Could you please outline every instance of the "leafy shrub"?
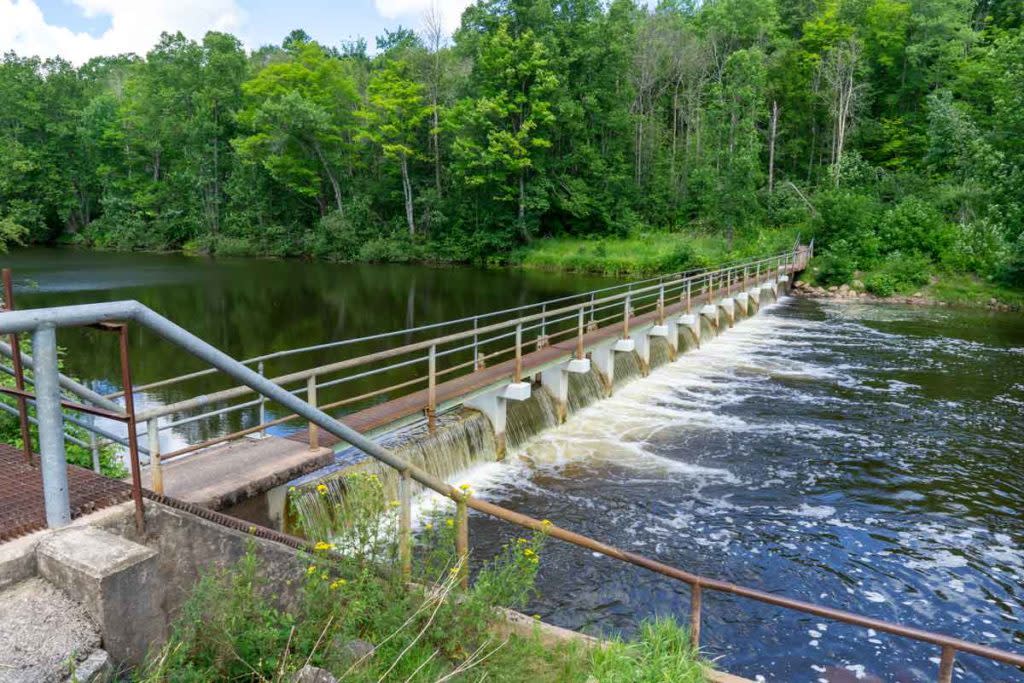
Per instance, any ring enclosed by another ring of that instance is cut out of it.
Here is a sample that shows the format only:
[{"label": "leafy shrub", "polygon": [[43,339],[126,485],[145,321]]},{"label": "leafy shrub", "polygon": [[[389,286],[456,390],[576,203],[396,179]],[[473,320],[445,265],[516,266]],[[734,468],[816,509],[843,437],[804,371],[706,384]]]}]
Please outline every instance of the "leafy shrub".
[{"label": "leafy shrub", "polygon": [[1008,285],[1016,287],[1024,287],[1024,233],[1021,234],[1014,243],[1006,262],[1001,268],[999,274],[999,279]]},{"label": "leafy shrub", "polygon": [[956,272],[973,272],[982,275],[991,275],[996,273],[1009,256],[1009,250],[1001,226],[983,219],[966,224],[958,224],[954,229],[954,238],[950,248],[944,256],[943,263],[949,270]]},{"label": "leafy shrub", "polygon": [[868,277],[865,282],[865,287],[868,292],[880,297],[888,297],[893,295],[896,291],[896,283],[893,277],[886,273],[877,273]]},{"label": "leafy shrub", "polygon": [[852,280],[856,269],[856,265],[849,246],[845,240],[839,240],[822,255],[819,260],[817,278],[820,283],[827,286],[846,284]]},{"label": "leafy shrub", "polygon": [[879,224],[879,236],[885,252],[901,252],[907,254],[917,252],[925,255],[938,262],[950,249],[955,239],[954,229],[945,220],[941,213],[930,204],[916,197],[908,197],[884,213]]},{"label": "leafy shrub", "polygon": [[881,211],[881,205],[875,197],[846,190],[834,190],[820,193],[816,199],[818,214],[814,222],[815,235],[821,248],[828,249],[841,240],[845,241],[848,249],[854,249],[850,254],[857,262],[858,267],[865,265],[860,261],[869,261],[877,257],[881,248],[875,230]]},{"label": "leafy shrub", "polygon": [[915,253],[903,254],[895,252],[885,259],[882,270],[893,277],[897,291],[905,291],[928,284],[932,265],[928,258],[922,254]]}]

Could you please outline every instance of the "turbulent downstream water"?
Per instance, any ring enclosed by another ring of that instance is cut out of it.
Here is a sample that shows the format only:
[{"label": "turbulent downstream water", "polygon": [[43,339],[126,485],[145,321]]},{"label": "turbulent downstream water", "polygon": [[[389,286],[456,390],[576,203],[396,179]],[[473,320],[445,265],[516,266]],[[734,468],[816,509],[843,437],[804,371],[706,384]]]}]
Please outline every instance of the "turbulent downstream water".
[{"label": "turbulent downstream water", "polygon": [[[505,462],[480,465],[459,477],[488,499],[693,572],[1018,651],[1024,643],[1024,318],[973,312],[785,301],[576,414],[569,422],[526,443]],[[931,681],[937,676],[938,648],[718,594],[705,594],[703,646],[728,672],[780,681],[856,680]],[[684,585],[553,540],[546,549],[538,584],[540,595],[527,610],[551,622],[576,629],[628,633],[646,616],[688,616],[689,592]],[[960,654],[956,681],[1024,681],[1022,671]],[[471,522],[475,556],[488,557],[517,530],[476,515]]]}]

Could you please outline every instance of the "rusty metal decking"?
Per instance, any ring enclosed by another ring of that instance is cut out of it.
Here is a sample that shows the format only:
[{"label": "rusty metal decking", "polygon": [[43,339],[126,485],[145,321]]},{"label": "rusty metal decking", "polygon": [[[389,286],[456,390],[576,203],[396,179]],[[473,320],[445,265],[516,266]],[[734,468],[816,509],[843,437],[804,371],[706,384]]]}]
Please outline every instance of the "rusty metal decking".
[{"label": "rusty metal decking", "polygon": [[[40,468],[26,463],[22,451],[8,444],[0,443],[0,543],[47,527],[43,501],[43,487]],[[104,508],[119,504],[131,499],[131,487],[123,482],[107,478],[75,465],[68,465],[68,475],[71,515],[76,518]]]},{"label": "rusty metal decking", "polygon": [[[428,389],[423,389],[338,418],[348,426],[365,434],[423,412],[428,403]],[[514,358],[436,385],[437,404],[443,404],[474,393],[513,377],[515,365]],[[577,340],[573,337],[522,355],[522,364],[524,377],[561,359],[571,359],[576,350]],[[585,333],[583,337],[584,347],[591,347],[601,342],[621,337],[622,321]],[[657,322],[659,315],[656,310],[630,318],[630,328],[638,328]],[[320,429],[318,436],[319,446],[333,447],[341,441],[335,436]],[[665,304],[664,316],[677,315],[685,312],[685,304]],[[286,438],[303,443],[309,444],[308,428],[293,433]],[[692,296],[691,306],[695,308],[715,298],[703,293]],[[743,291],[742,286],[733,286],[728,293]]]}]

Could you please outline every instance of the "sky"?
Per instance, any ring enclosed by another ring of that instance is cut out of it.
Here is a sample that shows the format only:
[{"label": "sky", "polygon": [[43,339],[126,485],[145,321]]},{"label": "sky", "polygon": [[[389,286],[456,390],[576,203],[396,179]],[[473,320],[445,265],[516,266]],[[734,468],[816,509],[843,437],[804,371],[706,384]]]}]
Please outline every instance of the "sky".
[{"label": "sky", "polygon": [[162,31],[181,31],[190,38],[199,39],[210,29],[235,34],[250,49],[279,41],[293,29],[302,28],[318,42],[331,46],[359,37],[365,38],[372,51],[376,35],[400,25],[417,30],[422,28],[424,15],[432,6],[437,8],[449,33],[458,26],[461,12],[472,0],[244,0],[0,0],[0,54],[14,50],[19,56],[63,57],[78,65],[94,56],[133,52],[144,55],[156,42]]}]

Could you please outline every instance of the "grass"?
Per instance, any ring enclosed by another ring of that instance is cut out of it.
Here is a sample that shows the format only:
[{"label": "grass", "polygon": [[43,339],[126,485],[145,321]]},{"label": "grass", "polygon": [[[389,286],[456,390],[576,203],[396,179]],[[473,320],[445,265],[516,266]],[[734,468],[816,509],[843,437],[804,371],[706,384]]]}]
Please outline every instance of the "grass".
[{"label": "grass", "polygon": [[394,504],[379,497],[383,489],[375,475],[359,474],[345,481],[352,498],[338,503],[322,490],[292,492],[322,498],[323,505],[298,508],[323,516],[308,527],[322,529],[326,519],[336,520],[331,541],[320,541],[298,568],[291,586],[271,585],[252,551],[233,567],[205,574],[183,608],[167,644],[150,658],[133,679],[145,683],[193,683],[222,680],[284,683],[306,664],[323,668],[342,681],[369,682],[389,681],[428,682],[481,680],[507,682],[625,683],[637,681],[695,683],[705,680],[704,664],[690,646],[687,632],[670,619],[645,623],[634,641],[611,640],[605,647],[591,647],[576,641],[553,646],[542,641],[537,631],[530,637],[502,635],[496,624],[498,605],[521,607],[529,598],[547,537],[542,533],[509,542],[497,556],[480,568],[468,590],[458,586],[462,566],[453,556],[455,530],[449,509],[439,510],[415,541],[413,583],[405,582],[396,567]]},{"label": "grass", "polygon": [[922,293],[934,300],[946,302],[952,305],[977,306],[987,306],[992,298],[1001,304],[1005,304],[1018,311],[1024,310],[1024,291],[988,281],[973,275],[959,274],[939,275],[937,281],[922,288]]},{"label": "grass", "polygon": [[736,259],[775,253],[791,248],[797,237],[796,230],[777,229],[767,230],[739,232],[731,244],[725,236],[697,232],[639,231],[622,238],[605,237],[592,239],[580,238],[549,238],[537,240],[514,253],[511,260],[522,268],[592,273],[613,276],[643,277],[662,273],[701,267],[709,267]]}]

